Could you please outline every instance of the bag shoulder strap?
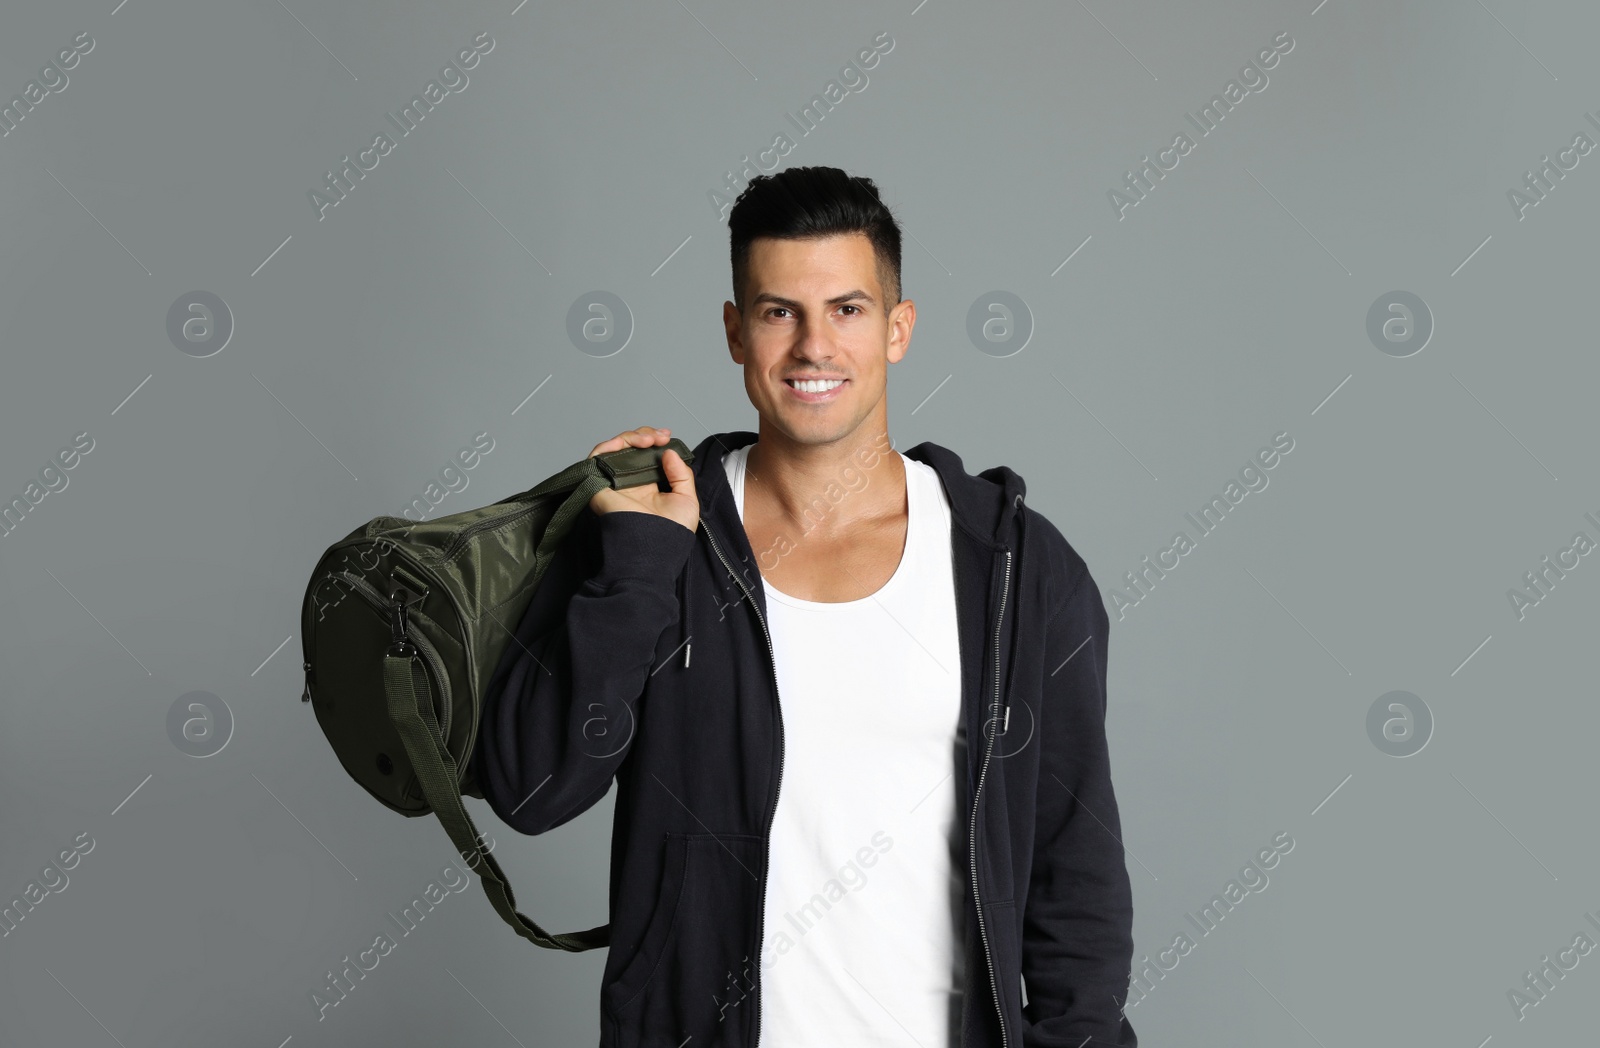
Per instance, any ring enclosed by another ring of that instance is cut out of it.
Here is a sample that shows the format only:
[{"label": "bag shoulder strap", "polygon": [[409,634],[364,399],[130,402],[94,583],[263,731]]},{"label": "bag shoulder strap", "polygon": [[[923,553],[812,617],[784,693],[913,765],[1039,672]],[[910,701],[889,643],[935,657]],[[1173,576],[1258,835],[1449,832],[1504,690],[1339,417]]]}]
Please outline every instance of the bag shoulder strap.
[{"label": "bag shoulder strap", "polygon": [[400,735],[425,796],[463,858],[477,872],[485,894],[498,913],[518,934],[541,947],[576,953],[609,945],[609,924],[573,933],[550,933],[517,910],[512,890],[494,857],[483,847],[482,839],[461,800],[456,763],[442,742],[434,716],[429,685],[412,652],[398,653],[391,649],[384,659],[384,683],[389,715]]}]

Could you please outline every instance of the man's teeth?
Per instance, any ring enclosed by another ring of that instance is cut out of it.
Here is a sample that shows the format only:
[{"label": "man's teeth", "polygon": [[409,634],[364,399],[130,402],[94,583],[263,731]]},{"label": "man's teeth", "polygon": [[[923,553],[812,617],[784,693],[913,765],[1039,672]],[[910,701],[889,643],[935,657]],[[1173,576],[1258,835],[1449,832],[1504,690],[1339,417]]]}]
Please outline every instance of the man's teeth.
[{"label": "man's teeth", "polygon": [[790,380],[790,384],[799,391],[816,393],[830,390],[842,384],[843,380],[811,381]]}]

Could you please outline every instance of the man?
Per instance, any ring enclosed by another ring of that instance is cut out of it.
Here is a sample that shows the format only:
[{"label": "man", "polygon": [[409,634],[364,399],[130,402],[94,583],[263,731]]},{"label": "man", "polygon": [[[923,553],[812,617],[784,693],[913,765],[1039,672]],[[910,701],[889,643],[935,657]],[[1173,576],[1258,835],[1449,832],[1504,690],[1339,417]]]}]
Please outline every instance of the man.
[{"label": "man", "polygon": [[[795,168],[753,180],[730,214],[734,300],[723,307],[729,350],[759,417],[759,432],[714,433],[693,448],[692,467],[670,448],[660,455],[668,491],[652,485],[598,492],[541,585],[487,691],[475,768],[491,810],[521,833],[541,834],[583,813],[618,783],[611,853],[610,946],[601,984],[601,1046],[1052,1048],[1137,1045],[1123,1010],[1131,958],[1131,901],[1104,731],[1108,614],[1083,561],[1049,521],[1023,504],[1024,480],[1004,465],[968,475],[955,453],[929,441],[900,454],[887,439],[887,368],[907,353],[917,310],[900,295],[900,230],[871,181],[831,168]],[[667,443],[669,429],[644,426],[597,444],[591,454]]]}]

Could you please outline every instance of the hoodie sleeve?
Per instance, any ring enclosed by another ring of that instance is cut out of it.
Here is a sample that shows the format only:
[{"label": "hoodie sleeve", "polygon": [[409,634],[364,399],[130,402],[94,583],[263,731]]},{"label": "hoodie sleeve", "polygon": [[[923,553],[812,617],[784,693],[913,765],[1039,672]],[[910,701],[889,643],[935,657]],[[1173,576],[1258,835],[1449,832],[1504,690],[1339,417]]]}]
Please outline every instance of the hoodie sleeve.
[{"label": "hoodie sleeve", "polygon": [[474,751],[474,769],[482,795],[496,815],[519,832],[539,835],[581,814],[604,797],[631,744],[636,723],[634,707],[645,691],[660,635],[677,622],[680,610],[676,584],[696,539],[696,532],[673,520],[647,512],[619,511],[598,515],[585,508],[542,580],[482,698],[482,726]]},{"label": "hoodie sleeve", "polygon": [[1123,1012],[1132,957],[1132,903],[1105,732],[1107,655],[1109,621],[1100,593],[1086,568],[1080,568],[1075,586],[1047,623],[1041,722],[1041,764],[1037,789],[1034,856],[1023,918],[1022,970],[1026,985],[1024,1048],[1135,1048],[1138,1039]]}]

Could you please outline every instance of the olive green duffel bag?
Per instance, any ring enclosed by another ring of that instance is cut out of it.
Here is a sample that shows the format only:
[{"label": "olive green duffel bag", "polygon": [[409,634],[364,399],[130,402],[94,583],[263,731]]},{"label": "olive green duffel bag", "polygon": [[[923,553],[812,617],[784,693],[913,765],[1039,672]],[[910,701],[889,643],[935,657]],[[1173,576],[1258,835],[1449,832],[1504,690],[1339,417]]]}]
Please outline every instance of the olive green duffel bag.
[{"label": "olive green duffel bag", "polygon": [[385,806],[409,817],[437,815],[464,860],[475,870],[493,907],[521,936],[542,947],[577,952],[608,945],[609,924],[574,933],[549,933],[517,911],[512,890],[461,801],[462,796],[484,797],[467,770],[479,729],[482,694],[548,566],[581,511],[601,487],[625,488],[654,481],[667,490],[659,458],[668,447],[692,462],[692,450],[675,436],[666,445],[609,452],[577,462],[531,489],[485,507],[420,522],[393,516],[379,516],[331,546],[319,559],[301,608],[306,700],[347,773]]}]

